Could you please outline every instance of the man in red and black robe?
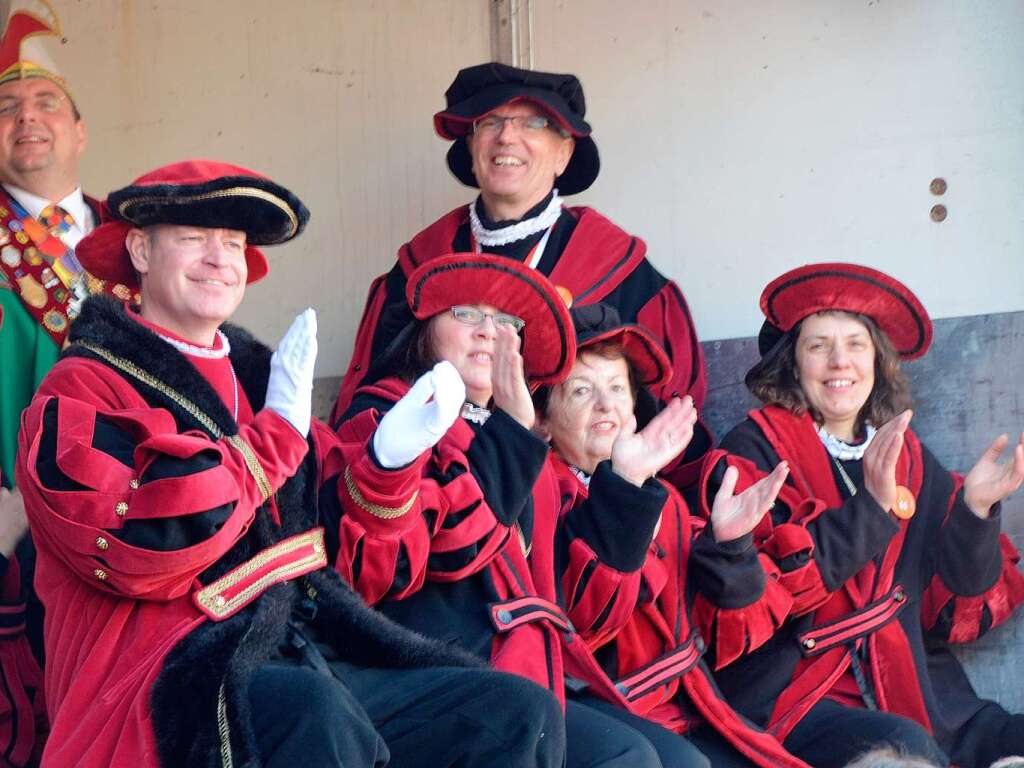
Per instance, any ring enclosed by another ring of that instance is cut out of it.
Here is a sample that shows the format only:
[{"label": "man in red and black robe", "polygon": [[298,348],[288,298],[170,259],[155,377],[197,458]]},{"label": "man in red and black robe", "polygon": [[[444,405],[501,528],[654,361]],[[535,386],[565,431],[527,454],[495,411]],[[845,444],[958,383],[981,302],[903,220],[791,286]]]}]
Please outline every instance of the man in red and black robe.
[{"label": "man in red and black robe", "polygon": [[[598,152],[586,120],[583,90],[576,76],[524,70],[494,62],[462,69],[446,93],[447,108],[434,116],[435,131],[453,143],[446,156],[450,170],[463,184],[481,189],[477,199],[444,215],[399,249],[397,265],[372,283],[351,359],[331,420],[336,424],[347,409],[370,364],[412,318],[403,296],[408,275],[423,262],[453,252],[487,252],[528,264],[549,278],[568,301],[577,306],[602,301],[615,307],[624,322],[635,322],[651,330],[668,351],[673,363],[674,377],[655,393],[663,401],[690,394],[699,410],[706,395],[704,359],[689,309],[680,288],[646,260],[646,244],[589,207],[567,207],[560,196],[581,193],[595,181],[600,167]],[[700,459],[711,445],[711,434],[700,424],[686,453],[666,474],[676,486],[687,487],[695,481]]]}]

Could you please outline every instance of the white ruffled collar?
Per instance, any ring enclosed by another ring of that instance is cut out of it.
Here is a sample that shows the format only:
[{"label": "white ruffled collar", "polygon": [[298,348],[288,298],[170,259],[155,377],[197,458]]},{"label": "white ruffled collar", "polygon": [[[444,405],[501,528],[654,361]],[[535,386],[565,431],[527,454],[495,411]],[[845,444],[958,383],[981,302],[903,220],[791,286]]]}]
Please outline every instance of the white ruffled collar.
[{"label": "white ruffled collar", "polygon": [[865,438],[861,443],[851,445],[837,438],[825,430],[823,425],[816,428],[819,438],[830,456],[841,461],[861,460],[877,432],[876,428],[870,424],[865,424]]},{"label": "white ruffled collar", "polygon": [[557,189],[554,189],[548,205],[538,215],[495,229],[489,229],[482,222],[476,210],[476,200],[469,204],[470,227],[474,239],[478,245],[490,247],[506,245],[520,240],[552,227],[561,215],[562,202]]}]

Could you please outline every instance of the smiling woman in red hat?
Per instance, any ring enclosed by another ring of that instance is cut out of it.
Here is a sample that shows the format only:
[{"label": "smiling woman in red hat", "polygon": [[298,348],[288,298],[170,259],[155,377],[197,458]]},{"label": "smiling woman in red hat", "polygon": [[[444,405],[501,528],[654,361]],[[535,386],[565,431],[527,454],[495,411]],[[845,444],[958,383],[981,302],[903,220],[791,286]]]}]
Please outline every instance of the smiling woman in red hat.
[{"label": "smiling woman in red hat", "polygon": [[910,428],[909,388],[899,363],[925,355],[931,340],[932,324],[923,306],[906,286],[880,271],[857,265],[827,262],[794,269],[771,282],[760,296],[766,319],[758,340],[762,358],[745,377],[748,388],[765,404],[728,435],[705,469],[705,512],[727,466],[740,471],[739,488],[764,476],[781,458],[792,469],[772,512],[754,532],[761,552],[774,560],[795,601],[790,619],[767,645],[717,673],[719,686],[737,709],[778,736],[789,750],[816,766],[840,766],[871,744],[888,744],[948,765],[935,739],[964,766],[987,765],[978,754],[962,750],[963,733],[952,733],[985,703],[955,723],[947,700],[952,692],[933,685],[926,662],[924,635],[957,642],[970,641],[1001,621],[1024,599],[1024,577],[1014,568],[1019,556],[1000,531],[999,502],[1024,482],[1024,435],[1012,441],[1010,461],[998,462],[1010,442],[1005,435],[997,438],[965,477],[945,471]]},{"label": "smiling woman in red hat", "polygon": [[[474,254],[455,254],[429,261],[410,274],[405,296],[415,318],[396,338],[368,374],[339,426],[346,444],[364,443],[361,455],[350,455],[345,480],[351,499],[340,522],[341,539],[338,565],[365,598],[388,616],[417,631],[463,647],[502,670],[522,675],[548,690],[564,703],[568,766],[661,766],[651,744],[631,727],[565,696],[565,677],[571,657],[590,654],[558,603],[553,547],[559,502],[557,482],[548,462],[548,445],[532,431],[536,418],[528,386],[562,381],[575,361],[576,344],[570,314],[554,286],[538,272],[513,261]],[[408,478],[401,494],[381,496],[375,474]],[[492,727],[503,730],[514,727],[506,711],[492,711]],[[589,582],[595,593],[611,588],[607,569]]]},{"label": "smiling woman in red hat", "polygon": [[[591,207],[570,207],[561,197],[586,191],[598,177],[601,162],[591,126],[586,120],[586,101],[581,80],[573,74],[536,71],[490,62],[460,69],[445,94],[446,107],[434,115],[433,126],[437,135],[451,144],[446,156],[449,171],[463,184],[480,192],[476,199],[442,216],[399,249],[397,264],[372,284],[351,360],[339,393],[334,418],[346,409],[370,365],[411,317],[404,301],[405,282],[417,267],[454,251],[486,253],[525,266],[550,279],[576,306],[604,302],[615,306],[623,320],[644,324],[671,354],[673,375],[653,389],[661,402],[690,394],[699,410],[706,394],[704,359],[689,308],[678,285],[660,273],[646,257],[646,244]],[[667,469],[672,482],[681,487],[695,483],[700,459],[711,443],[710,434],[699,420],[688,450]]]}]

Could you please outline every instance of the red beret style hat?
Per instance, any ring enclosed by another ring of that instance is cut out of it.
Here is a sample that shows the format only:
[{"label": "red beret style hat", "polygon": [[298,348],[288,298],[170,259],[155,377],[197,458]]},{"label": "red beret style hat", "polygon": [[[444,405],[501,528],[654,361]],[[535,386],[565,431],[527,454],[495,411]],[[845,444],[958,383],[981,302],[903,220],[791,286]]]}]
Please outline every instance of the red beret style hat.
[{"label": "red beret style hat", "polygon": [[501,257],[464,253],[458,253],[431,260],[418,267],[409,277],[406,287],[406,299],[415,318],[425,320],[460,304],[487,304],[524,319],[525,325],[522,331],[522,353],[526,375],[532,384],[555,384],[565,379],[574,363],[576,354],[576,338],[568,309],[553,285],[540,273],[518,262]]},{"label": "red beret style hat", "polygon": [[518,101],[527,101],[535,104],[557,123],[559,128],[575,138],[575,149],[566,169],[556,182],[561,194],[570,195],[586,190],[596,179],[600,169],[599,153],[591,135],[591,127],[584,119],[586,108],[582,86],[577,76],[528,70],[494,62],[461,69],[446,92],[446,109],[434,114],[434,129],[441,138],[455,141],[446,156],[450,170],[462,183],[472,187],[479,186],[474,174],[466,137],[473,132],[473,122],[503,105]]},{"label": "red beret style hat", "polygon": [[309,220],[309,211],[293,193],[262,175],[241,167],[208,160],[189,160],[161,167],[136,179],[131,185],[112,192],[101,205],[101,224],[78,244],[75,254],[87,271],[101,279],[119,282],[133,288],[138,285],[124,240],[130,229],[163,224],[232,229],[245,232],[247,244],[245,252],[248,269],[248,284],[265,277],[269,269],[266,257],[256,246],[281,244],[299,235]]},{"label": "red beret style hat", "polygon": [[763,356],[780,336],[808,316],[822,311],[842,311],[861,314],[871,318],[888,337],[901,357],[910,360],[924,356],[932,341],[932,325],[929,315],[919,300],[905,285],[883,272],[860,265],[844,263],[821,263],[803,266],[785,273],[768,284],[760,296],[760,307],[767,320],[758,339]]},{"label": "red beret style hat", "polygon": [[620,344],[627,361],[632,365],[639,377],[639,383],[647,387],[660,387],[670,380],[672,371],[671,362],[662,347],[652,334],[640,325],[622,323],[616,309],[610,305],[599,303],[570,309],[577,336],[577,352],[582,353],[587,347],[606,341]]}]

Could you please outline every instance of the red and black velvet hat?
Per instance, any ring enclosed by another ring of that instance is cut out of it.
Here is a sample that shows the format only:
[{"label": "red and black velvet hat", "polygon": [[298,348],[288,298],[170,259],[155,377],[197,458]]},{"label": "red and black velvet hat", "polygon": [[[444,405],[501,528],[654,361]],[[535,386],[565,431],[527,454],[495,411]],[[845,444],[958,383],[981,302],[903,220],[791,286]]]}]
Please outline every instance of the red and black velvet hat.
[{"label": "red and black velvet hat", "polygon": [[647,387],[660,387],[670,380],[672,371],[671,362],[661,346],[651,333],[638,324],[623,324],[615,307],[601,303],[579,307],[574,307],[571,311],[577,337],[577,350],[580,354],[589,346],[606,341],[619,343],[627,360],[633,367],[638,377],[638,383]]},{"label": "red and black velvet hat", "polygon": [[191,160],[164,166],[136,179],[131,185],[112,192],[101,205],[101,224],[78,244],[75,254],[86,270],[98,278],[122,283],[132,288],[137,287],[137,281],[124,240],[130,229],[165,224],[231,229],[245,232],[247,244],[245,254],[248,267],[248,283],[256,282],[267,274],[269,267],[265,255],[255,246],[282,244],[300,234],[309,219],[309,211],[293,193],[262,175],[241,167],[208,160]]},{"label": "red and black velvet hat", "polygon": [[556,185],[562,195],[571,195],[587,189],[597,177],[600,167],[598,150],[591,136],[591,127],[584,119],[586,108],[582,85],[575,75],[533,71],[494,62],[461,69],[446,92],[446,109],[434,115],[435,130],[440,137],[455,141],[447,155],[448,167],[462,183],[472,187],[479,186],[474,174],[466,137],[472,133],[475,120],[506,104],[517,101],[528,101],[539,107],[576,141],[574,152],[563,174],[557,178]]},{"label": "red and black velvet hat", "polygon": [[929,315],[917,297],[902,283],[882,272],[865,266],[845,263],[820,263],[803,266],[785,273],[768,284],[761,295],[760,306],[766,318],[759,337],[759,348],[763,357],[783,335],[807,316],[824,311],[842,311],[861,314],[871,318],[888,337],[901,358],[909,360],[924,356],[932,340],[932,325]]},{"label": "red and black velvet hat", "polygon": [[524,367],[531,384],[552,384],[564,380],[575,361],[576,339],[569,311],[556,289],[542,274],[516,261],[500,257],[461,252],[431,260],[418,267],[409,277],[406,287],[406,299],[415,318],[424,320],[459,304],[488,304],[523,319],[526,324],[521,332]]}]

